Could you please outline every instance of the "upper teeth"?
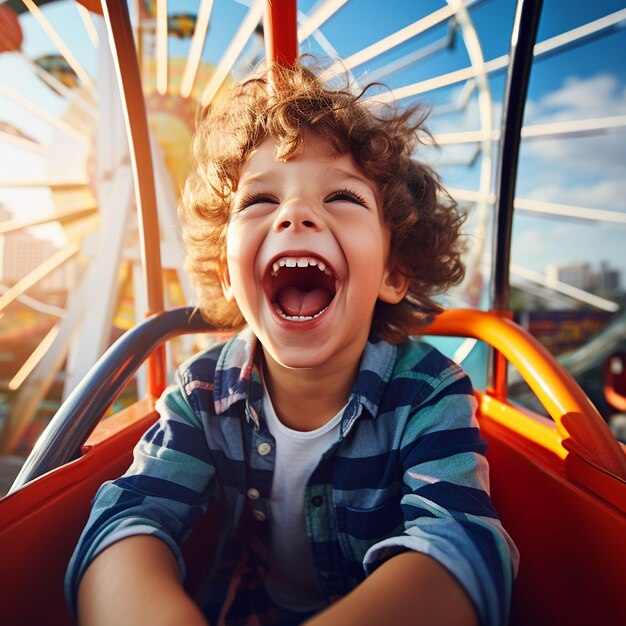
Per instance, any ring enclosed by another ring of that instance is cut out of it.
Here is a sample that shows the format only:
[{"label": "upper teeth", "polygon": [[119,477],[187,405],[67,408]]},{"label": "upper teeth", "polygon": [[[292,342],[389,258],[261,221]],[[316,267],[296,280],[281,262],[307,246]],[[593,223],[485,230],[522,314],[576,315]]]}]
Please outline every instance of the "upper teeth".
[{"label": "upper teeth", "polygon": [[332,275],[331,271],[327,269],[326,264],[322,261],[313,257],[282,257],[273,263],[271,275],[276,277],[278,270],[282,267],[289,267],[291,268],[296,267],[305,268],[311,266],[315,266],[321,271],[330,276]]}]

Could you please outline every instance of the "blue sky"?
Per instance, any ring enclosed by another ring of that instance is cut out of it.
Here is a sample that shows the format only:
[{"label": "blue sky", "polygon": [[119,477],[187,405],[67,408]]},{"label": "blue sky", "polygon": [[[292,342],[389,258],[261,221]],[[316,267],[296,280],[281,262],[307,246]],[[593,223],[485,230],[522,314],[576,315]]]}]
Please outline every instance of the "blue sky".
[{"label": "blue sky", "polygon": [[[626,131],[625,127],[602,136],[523,142],[517,192],[521,197],[626,213]],[[533,68],[525,123],[534,124],[573,119],[589,119],[626,114],[626,27],[622,27],[592,41],[538,61]],[[626,225],[595,223],[518,214],[515,219],[513,261],[540,272],[549,263],[599,262],[605,260],[622,270],[626,284],[626,257],[623,253]],[[444,0],[350,0],[320,30],[340,56],[345,57],[445,5]],[[46,145],[55,145],[56,162],[0,144],[2,177],[44,177],[57,170],[61,160],[64,174],[83,172],[88,150],[76,146],[61,150],[57,133],[44,123],[23,112],[0,94],[0,120],[10,121]],[[538,42],[625,8],[625,0],[545,0]],[[487,62],[507,53],[515,7],[513,0],[485,0],[470,7],[470,15]],[[97,57],[71,2],[60,1],[46,6],[43,11],[97,81]],[[68,104],[35,79],[21,60],[0,54],[0,80],[60,117]],[[387,78],[390,87],[399,87],[468,66],[470,57],[458,31],[454,47]],[[216,0],[204,54],[206,61],[217,62],[248,8],[243,3],[232,0]],[[479,125],[475,97],[468,107],[454,114],[439,114],[440,110],[459,96],[460,84],[426,94],[423,98],[433,109],[430,123],[434,131],[475,130]],[[48,191],[0,190],[0,201],[19,215],[49,211],[50,199]],[[356,75],[371,71],[418,48],[440,41],[448,33],[447,25],[440,25],[354,71]],[[446,166],[447,148],[434,157],[446,184],[456,188],[477,189],[479,161],[473,165]],[[21,18],[25,37],[23,52],[32,57],[55,52],[54,47],[29,15]],[[502,72],[490,76],[489,83],[494,113],[494,128],[498,128],[505,77]],[[197,0],[169,0],[169,13],[196,11]],[[190,43],[170,38],[170,57],[185,57]],[[307,13],[318,4],[311,0],[300,1],[299,10]],[[320,43],[312,39],[302,49],[320,53]],[[457,154],[468,155],[474,149],[468,145]]]}]

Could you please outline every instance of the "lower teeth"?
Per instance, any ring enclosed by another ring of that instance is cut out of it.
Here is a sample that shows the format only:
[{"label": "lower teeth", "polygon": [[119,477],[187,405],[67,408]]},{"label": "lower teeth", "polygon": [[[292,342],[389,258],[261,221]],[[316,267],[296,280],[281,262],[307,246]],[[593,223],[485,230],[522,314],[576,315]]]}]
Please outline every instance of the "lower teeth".
[{"label": "lower teeth", "polygon": [[275,303],[274,307],[279,316],[284,319],[290,321],[298,321],[296,322],[313,320],[323,314],[328,307],[325,307],[313,316],[291,316],[284,313],[280,307]]}]

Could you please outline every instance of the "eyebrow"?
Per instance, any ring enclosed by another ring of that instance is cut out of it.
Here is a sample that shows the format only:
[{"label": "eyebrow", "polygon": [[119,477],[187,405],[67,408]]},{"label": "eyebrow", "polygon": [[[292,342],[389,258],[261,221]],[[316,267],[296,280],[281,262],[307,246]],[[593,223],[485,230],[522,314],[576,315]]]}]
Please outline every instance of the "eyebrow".
[{"label": "eyebrow", "polygon": [[[261,183],[270,182],[276,176],[281,176],[276,170],[267,170],[256,173],[245,174],[240,179],[237,185],[238,189],[245,185],[249,185],[255,183]],[[332,166],[327,168],[329,172],[333,172],[343,179],[345,180],[357,182],[369,188],[376,198],[377,196],[377,191],[368,180],[367,178],[347,171],[341,168]]]},{"label": "eyebrow", "polygon": [[362,176],[357,175],[346,171],[340,168],[330,168],[341,174],[343,178],[344,178],[358,182],[368,187],[376,197],[376,190],[368,179]]},{"label": "eyebrow", "polygon": [[247,184],[259,182],[266,182],[273,177],[271,170],[266,172],[262,172],[250,174],[244,174],[239,180],[237,187],[241,187],[243,184]]}]

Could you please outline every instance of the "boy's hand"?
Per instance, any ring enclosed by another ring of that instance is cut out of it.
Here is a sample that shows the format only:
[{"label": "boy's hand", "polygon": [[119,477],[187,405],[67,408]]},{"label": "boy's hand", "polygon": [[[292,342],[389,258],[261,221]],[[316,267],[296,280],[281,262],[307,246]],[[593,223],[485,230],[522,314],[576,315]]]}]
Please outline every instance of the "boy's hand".
[{"label": "boy's hand", "polygon": [[171,626],[178,623],[187,626],[208,626],[201,612],[185,592],[180,582],[178,569],[174,557],[166,544],[156,537],[139,535],[124,539],[108,547],[90,564],[81,581],[78,594],[78,615],[81,626],[137,626],[145,624],[152,626]]},{"label": "boy's hand", "polygon": [[406,626],[478,626],[477,614],[469,598],[453,576],[435,560],[421,553],[407,551],[399,554],[384,563],[349,594],[327,609],[306,622],[306,626],[379,626],[383,624],[394,624]]}]

